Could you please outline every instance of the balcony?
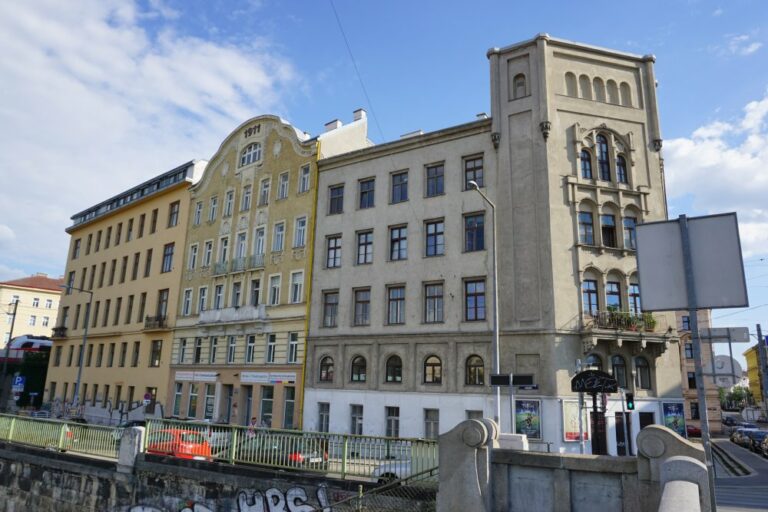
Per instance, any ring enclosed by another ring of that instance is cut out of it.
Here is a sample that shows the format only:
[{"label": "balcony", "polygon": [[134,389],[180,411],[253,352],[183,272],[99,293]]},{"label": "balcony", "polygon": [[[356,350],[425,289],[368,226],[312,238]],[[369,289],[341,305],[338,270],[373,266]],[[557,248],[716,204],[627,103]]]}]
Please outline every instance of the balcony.
[{"label": "balcony", "polygon": [[168,328],[167,316],[145,316],[144,329],[146,330],[164,330]]},{"label": "balcony", "polygon": [[248,258],[248,269],[255,269],[264,267],[264,253],[258,254],[253,255]]},{"label": "balcony", "polygon": [[65,326],[57,326],[52,329],[53,332],[52,337],[55,338],[63,338],[67,337],[67,327]]},{"label": "balcony", "polygon": [[[659,332],[666,331],[668,326],[661,315],[655,315],[652,313],[643,313],[638,315],[625,311],[620,311],[611,310],[607,311],[597,311],[590,314],[586,314],[584,318],[584,329],[606,329],[635,332]],[[658,325],[661,323],[665,324],[662,326]]]},{"label": "balcony", "polygon": [[257,306],[245,306],[205,310],[200,313],[198,324],[236,323],[243,322],[261,321],[266,318],[266,310],[264,304]]},{"label": "balcony", "polygon": [[238,258],[234,258],[231,263],[231,272],[242,272],[246,270],[247,262],[248,258],[244,257],[240,257]]},{"label": "balcony", "polygon": [[639,343],[644,350],[649,343],[657,348],[657,356],[665,351],[669,342],[675,341],[677,337],[673,325],[669,322],[669,314],[659,313],[642,313],[638,315],[627,311],[609,310],[584,313],[581,318],[581,332],[584,345],[584,353],[588,352],[600,342],[615,342],[620,348],[624,342],[632,342]]},{"label": "balcony", "polygon": [[220,263],[215,263],[213,266],[213,270],[212,274],[215,276],[219,275],[223,275],[227,273],[228,271],[228,262],[218,262]]}]

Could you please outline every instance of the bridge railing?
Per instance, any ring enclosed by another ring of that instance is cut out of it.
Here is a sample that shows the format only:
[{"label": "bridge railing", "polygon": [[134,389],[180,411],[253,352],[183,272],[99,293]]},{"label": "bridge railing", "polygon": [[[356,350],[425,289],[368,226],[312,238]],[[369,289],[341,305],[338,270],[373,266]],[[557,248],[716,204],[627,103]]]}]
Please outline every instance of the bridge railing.
[{"label": "bridge railing", "polygon": [[112,427],[38,418],[30,418],[8,415],[0,415],[0,440],[40,447],[54,450],[71,452],[117,460],[120,440],[120,431]]},{"label": "bridge railing", "polygon": [[160,431],[177,430],[192,431],[204,437],[210,446],[211,458],[221,462],[254,464],[282,468],[292,468],[341,476],[376,477],[384,473],[391,473],[401,478],[433,468],[438,465],[438,449],[436,441],[419,439],[395,438],[261,428],[166,420],[148,420],[144,444],[144,450],[150,453],[161,447],[153,440],[161,438]]}]

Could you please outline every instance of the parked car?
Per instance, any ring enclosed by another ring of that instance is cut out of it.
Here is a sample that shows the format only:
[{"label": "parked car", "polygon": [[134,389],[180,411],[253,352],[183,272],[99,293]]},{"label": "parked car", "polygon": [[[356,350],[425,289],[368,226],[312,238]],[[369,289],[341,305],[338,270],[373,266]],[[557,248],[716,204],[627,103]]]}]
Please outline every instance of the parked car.
[{"label": "parked car", "polygon": [[723,418],[722,423],[725,426],[736,426],[737,424],[737,419],[731,416],[727,416]]},{"label": "parked car", "polygon": [[686,431],[687,437],[691,438],[692,437],[697,438],[701,437],[701,430],[699,427],[692,425],[686,425]]},{"label": "parked car", "polygon": [[380,484],[387,484],[407,477],[411,475],[411,459],[403,459],[384,463],[374,468],[371,476]]},{"label": "parked car", "polygon": [[212,457],[211,448],[205,437],[201,434],[192,430],[172,429],[164,429],[152,433],[148,436],[147,443],[147,453],[166,455],[187,459],[200,460],[211,460]]},{"label": "parked car", "polygon": [[731,436],[731,441],[743,447],[751,447],[751,439],[748,434],[751,431],[753,431],[757,429],[739,427],[741,428],[736,429]]},{"label": "parked car", "polygon": [[117,425],[112,435],[116,441],[120,441],[122,437],[124,430],[129,428],[136,427],[146,427],[146,420],[128,420]]},{"label": "parked car", "polygon": [[752,451],[757,453],[761,453],[761,444],[764,439],[768,436],[768,431],[762,430],[751,430],[746,434],[749,439],[750,443],[747,447]]},{"label": "parked car", "polygon": [[206,421],[190,421],[185,424],[189,425],[189,429],[196,431],[205,436],[210,446],[213,453],[221,451],[229,447],[231,435],[231,429],[228,424],[217,424]]},{"label": "parked car", "polygon": [[[264,434],[256,430],[249,431],[238,442],[234,450],[234,459],[240,462],[272,466],[277,466],[293,468],[305,468],[323,470],[327,469],[328,463],[327,440],[302,434]],[[233,455],[228,446],[214,454],[213,459],[227,460]]]},{"label": "parked car", "polygon": [[765,436],[762,441],[760,445],[760,451],[759,453],[764,457],[768,457],[768,436]]}]

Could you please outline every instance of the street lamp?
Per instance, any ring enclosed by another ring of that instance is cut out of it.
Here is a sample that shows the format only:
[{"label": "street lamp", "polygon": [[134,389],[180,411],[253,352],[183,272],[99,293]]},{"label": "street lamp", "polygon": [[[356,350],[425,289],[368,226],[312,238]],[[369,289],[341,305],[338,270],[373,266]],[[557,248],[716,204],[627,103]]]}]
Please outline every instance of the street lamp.
[{"label": "street lamp", "polygon": [[79,288],[69,285],[61,285],[60,287],[65,289],[68,294],[73,290],[90,294],[89,295],[89,301],[85,311],[84,326],[84,330],[81,347],[78,359],[78,370],[74,393],[73,407],[79,406],[79,391],[81,384],[81,380],[86,347],[90,312],[93,298],[93,293],[92,291]]},{"label": "street lamp", "polygon": [[[7,364],[10,354],[10,349],[13,331],[15,323],[19,301],[18,297],[14,299],[8,306],[8,314],[12,314],[11,324],[7,344],[6,342],[5,355],[2,367],[2,376],[0,382],[3,387],[4,388],[6,383],[7,369]],[[6,396],[4,401],[3,399],[1,410],[5,411],[8,399]],[[2,398],[6,390],[3,388],[0,398]]]},{"label": "street lamp", "polygon": [[[493,374],[500,375],[499,331],[499,326],[498,313],[499,309],[498,292],[497,251],[497,233],[496,206],[480,189],[476,181],[473,180],[468,182],[468,187],[476,191],[491,208],[493,229],[492,234],[492,256],[493,278],[493,327],[492,348],[494,360],[493,363]],[[494,418],[500,429],[501,405],[501,393],[500,386],[495,386],[495,413]],[[514,430],[512,425],[510,425],[510,431]],[[515,411],[510,411],[511,415]],[[510,390],[512,385],[510,381]],[[513,403],[510,407],[514,407]]]}]

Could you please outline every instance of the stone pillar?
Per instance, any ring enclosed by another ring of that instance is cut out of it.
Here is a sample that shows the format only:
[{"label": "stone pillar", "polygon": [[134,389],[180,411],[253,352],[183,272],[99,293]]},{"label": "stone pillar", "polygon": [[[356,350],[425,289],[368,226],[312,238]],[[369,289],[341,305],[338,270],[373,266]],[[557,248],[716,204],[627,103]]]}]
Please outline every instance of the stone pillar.
[{"label": "stone pillar", "polygon": [[124,429],[120,441],[118,455],[117,471],[121,473],[133,473],[136,457],[143,449],[143,441],[145,433],[145,427],[133,427]]},{"label": "stone pillar", "polygon": [[491,512],[490,463],[490,450],[498,446],[496,442],[499,432],[498,427],[490,418],[480,420],[466,420],[439,437],[439,464],[440,472],[437,508],[438,512],[448,512],[456,510]]},{"label": "stone pillar", "polygon": [[663,462],[661,469],[662,496],[660,510],[664,510],[665,503],[673,504],[675,508],[668,508],[669,512],[678,510],[710,512],[711,508],[709,490],[709,483],[706,465],[698,460],[684,456],[673,456]]}]

